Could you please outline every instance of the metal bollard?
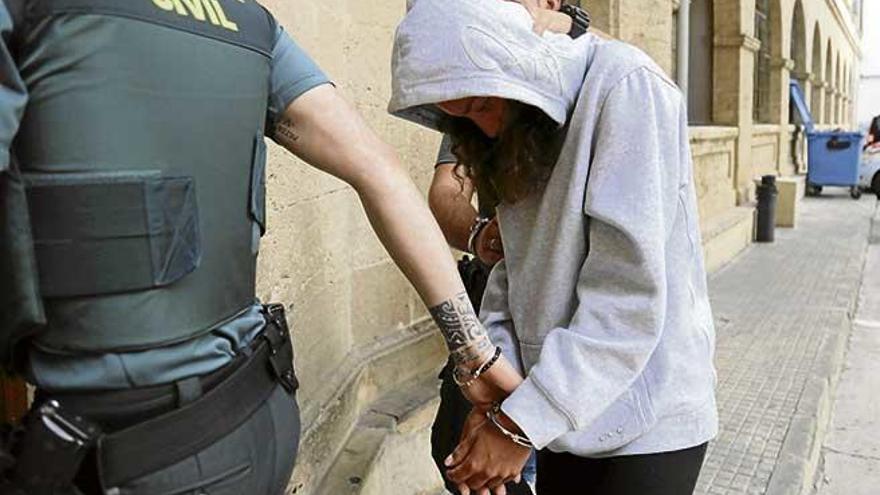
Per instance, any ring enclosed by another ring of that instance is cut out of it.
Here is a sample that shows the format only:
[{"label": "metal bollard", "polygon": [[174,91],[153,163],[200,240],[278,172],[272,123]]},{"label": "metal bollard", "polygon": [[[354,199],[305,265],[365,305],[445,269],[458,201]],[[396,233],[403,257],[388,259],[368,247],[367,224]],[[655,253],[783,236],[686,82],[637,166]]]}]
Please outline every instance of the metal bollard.
[{"label": "metal bollard", "polygon": [[764,243],[774,242],[775,238],[776,210],[777,206],[778,190],[776,186],[776,177],[772,175],[767,175],[762,177],[761,184],[757,186],[757,195],[758,203],[757,230],[756,241]]}]

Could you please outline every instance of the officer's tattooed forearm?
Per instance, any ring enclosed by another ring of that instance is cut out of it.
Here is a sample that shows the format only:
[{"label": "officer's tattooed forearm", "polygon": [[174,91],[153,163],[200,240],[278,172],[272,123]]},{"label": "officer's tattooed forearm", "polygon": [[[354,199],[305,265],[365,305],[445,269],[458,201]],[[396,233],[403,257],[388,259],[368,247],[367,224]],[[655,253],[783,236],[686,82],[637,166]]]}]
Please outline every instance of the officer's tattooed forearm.
[{"label": "officer's tattooed forearm", "polygon": [[290,119],[284,118],[276,125],[275,132],[276,137],[281,143],[279,144],[292,145],[298,141],[300,137],[296,132],[294,122]]},{"label": "officer's tattooed forearm", "polygon": [[430,309],[431,314],[438,326],[445,339],[451,355],[456,365],[464,365],[480,359],[491,349],[491,343],[485,330],[476,315],[466,293],[462,293]]}]

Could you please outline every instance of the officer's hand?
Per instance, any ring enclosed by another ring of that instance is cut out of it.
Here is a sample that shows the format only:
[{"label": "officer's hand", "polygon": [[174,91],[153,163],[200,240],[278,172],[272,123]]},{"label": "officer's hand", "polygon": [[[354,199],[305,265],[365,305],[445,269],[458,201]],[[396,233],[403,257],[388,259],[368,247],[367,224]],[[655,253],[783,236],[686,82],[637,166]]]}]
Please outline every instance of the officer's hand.
[{"label": "officer's hand", "polygon": [[563,34],[568,34],[571,30],[571,25],[572,21],[570,17],[551,8],[547,0],[511,0],[517,2],[524,6],[529,12],[534,20],[533,31],[540,35],[547,31]]},{"label": "officer's hand", "polygon": [[484,263],[489,266],[493,266],[501,260],[504,256],[503,246],[497,217],[495,217],[480,231],[475,240],[475,246],[476,256]]},{"label": "officer's hand", "polygon": [[536,34],[541,35],[547,31],[562,34],[567,34],[571,31],[572,25],[572,19],[568,15],[552,10],[539,10],[533,13],[534,24],[533,25],[533,30]]}]

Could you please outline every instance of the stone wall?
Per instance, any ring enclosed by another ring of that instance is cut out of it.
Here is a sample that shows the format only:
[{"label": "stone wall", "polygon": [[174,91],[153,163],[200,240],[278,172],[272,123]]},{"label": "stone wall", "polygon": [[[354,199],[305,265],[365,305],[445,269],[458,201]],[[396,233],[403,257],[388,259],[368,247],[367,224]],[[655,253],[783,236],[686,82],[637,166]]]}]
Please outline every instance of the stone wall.
[{"label": "stone wall", "polygon": [[779,145],[780,125],[760,125],[753,128],[751,151],[752,161],[752,176],[775,175],[779,173]]},{"label": "stone wall", "polygon": [[[431,330],[412,326],[428,317],[424,307],[373,234],[354,191],[341,181],[314,170],[273,144],[270,151],[268,194],[269,232],[264,240],[260,259],[259,296],[265,301],[280,301],[293,308],[291,318],[297,355],[296,365],[302,387],[299,392],[305,436],[293,487],[300,493],[312,493],[328,467],[336,457],[366,404],[384,391],[409,378],[406,368],[382,379],[368,366],[397,349],[430,349],[412,370],[435,369],[444,357],[439,341],[425,340]],[[405,0],[371,2],[344,0],[330,3],[299,0],[265,0],[265,4],[305,50],[318,62],[344,95],[352,101],[383,139],[395,147],[421,188],[427,190],[439,141],[439,136],[388,116],[385,111],[390,91],[389,68],[393,30],[405,10]]]},{"label": "stone wall", "polygon": [[736,143],[739,132],[736,127],[693,127],[691,131],[691,142],[694,166],[695,182],[703,230],[706,231],[713,218],[717,218],[736,206],[736,195],[734,185],[734,178],[736,159]]}]

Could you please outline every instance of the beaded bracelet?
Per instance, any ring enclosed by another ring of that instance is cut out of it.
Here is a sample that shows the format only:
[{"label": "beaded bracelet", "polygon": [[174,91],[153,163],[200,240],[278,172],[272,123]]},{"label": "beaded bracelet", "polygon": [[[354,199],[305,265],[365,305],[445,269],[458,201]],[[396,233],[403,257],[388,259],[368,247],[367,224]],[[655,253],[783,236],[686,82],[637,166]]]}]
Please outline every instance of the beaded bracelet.
[{"label": "beaded bracelet", "polygon": [[[496,347],[493,355],[485,362],[474,371],[470,373],[465,373],[458,370],[458,368],[454,368],[452,374],[454,382],[460,387],[468,387],[470,386],[493,366],[500,359],[502,352],[501,347]],[[460,373],[467,375],[463,378],[459,375]]]}]

